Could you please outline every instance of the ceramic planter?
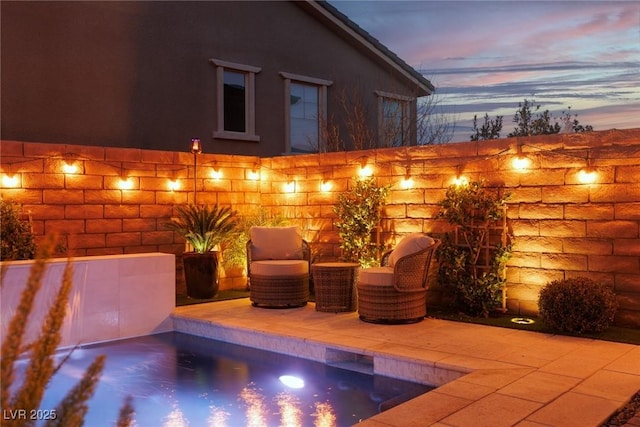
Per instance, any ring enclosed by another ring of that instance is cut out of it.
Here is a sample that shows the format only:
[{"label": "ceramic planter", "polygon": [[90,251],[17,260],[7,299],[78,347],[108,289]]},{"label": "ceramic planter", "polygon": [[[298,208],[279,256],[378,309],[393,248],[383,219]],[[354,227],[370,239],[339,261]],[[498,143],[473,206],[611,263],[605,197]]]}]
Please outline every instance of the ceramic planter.
[{"label": "ceramic planter", "polygon": [[185,279],[187,291],[187,295],[192,298],[205,299],[213,298],[218,293],[219,285],[218,258],[218,252],[212,251],[203,254],[192,252],[187,252],[183,254],[183,259]]}]

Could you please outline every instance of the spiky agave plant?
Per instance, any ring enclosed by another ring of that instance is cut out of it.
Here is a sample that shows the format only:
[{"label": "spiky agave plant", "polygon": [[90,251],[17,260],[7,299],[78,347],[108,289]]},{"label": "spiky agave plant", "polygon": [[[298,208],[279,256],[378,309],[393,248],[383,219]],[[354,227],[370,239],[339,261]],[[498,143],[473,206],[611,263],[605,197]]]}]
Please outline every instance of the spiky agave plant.
[{"label": "spiky agave plant", "polygon": [[224,240],[235,230],[236,224],[235,218],[237,213],[228,207],[221,207],[216,204],[212,206],[204,205],[189,205],[177,207],[178,218],[172,218],[167,227],[179,234],[192,245],[194,252],[203,254],[212,250]]}]

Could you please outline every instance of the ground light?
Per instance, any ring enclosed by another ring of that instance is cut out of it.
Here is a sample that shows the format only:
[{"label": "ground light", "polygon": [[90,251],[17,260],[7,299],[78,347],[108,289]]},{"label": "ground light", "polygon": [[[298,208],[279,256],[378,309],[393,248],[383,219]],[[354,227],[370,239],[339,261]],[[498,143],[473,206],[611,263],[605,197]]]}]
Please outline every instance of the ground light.
[{"label": "ground light", "polygon": [[525,325],[529,325],[535,323],[535,322],[533,319],[520,317],[515,317],[511,319],[511,322],[518,324]]}]

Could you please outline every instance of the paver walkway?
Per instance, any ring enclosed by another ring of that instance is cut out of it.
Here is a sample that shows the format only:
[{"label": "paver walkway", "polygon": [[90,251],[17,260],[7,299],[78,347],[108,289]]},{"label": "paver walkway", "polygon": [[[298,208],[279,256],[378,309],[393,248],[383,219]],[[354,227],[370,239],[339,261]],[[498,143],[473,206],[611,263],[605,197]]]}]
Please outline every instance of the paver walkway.
[{"label": "paver walkway", "polygon": [[335,313],[316,312],[312,303],[302,308],[274,310],[251,307],[248,298],[212,303],[178,307],[173,314],[175,330],[305,357],[325,362],[351,355],[362,355],[373,360],[375,373],[438,385],[437,389],[375,416],[357,425],[362,427],[461,426],[523,426],[598,426],[640,390],[640,346],[627,344],[432,319],[409,325],[376,325],[360,321],[355,313]]}]

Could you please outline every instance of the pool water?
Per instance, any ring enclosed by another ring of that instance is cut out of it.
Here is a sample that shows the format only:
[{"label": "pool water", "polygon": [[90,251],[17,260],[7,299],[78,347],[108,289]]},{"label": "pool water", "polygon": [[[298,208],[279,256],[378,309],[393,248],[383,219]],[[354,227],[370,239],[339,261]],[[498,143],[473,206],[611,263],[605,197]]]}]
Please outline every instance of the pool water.
[{"label": "pool water", "polygon": [[395,379],[351,371],[312,361],[175,332],[171,332],[87,346],[76,349],[51,382],[41,409],[53,409],[62,397],[81,377],[85,370],[98,354],[107,355],[106,365],[85,419],[85,426],[113,426],[126,396],[131,394],[136,414],[136,425],[140,427],[172,426],[315,426],[349,426],[372,416],[396,402],[429,391],[432,387]]}]

